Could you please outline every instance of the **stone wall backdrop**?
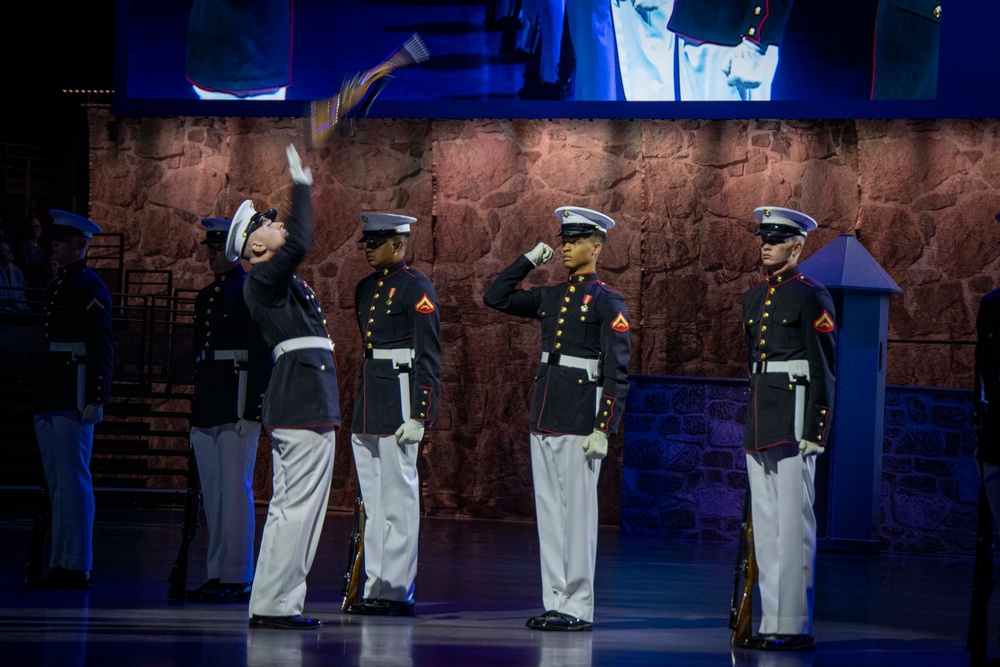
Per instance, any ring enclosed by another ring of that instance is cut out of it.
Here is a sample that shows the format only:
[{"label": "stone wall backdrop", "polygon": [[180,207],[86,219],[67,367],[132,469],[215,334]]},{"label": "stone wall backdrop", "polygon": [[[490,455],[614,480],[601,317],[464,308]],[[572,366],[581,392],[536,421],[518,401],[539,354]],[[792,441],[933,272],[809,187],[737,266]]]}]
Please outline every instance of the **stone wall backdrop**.
[{"label": "stone wall backdrop", "polygon": [[[501,269],[540,240],[553,242],[558,225],[551,211],[564,204],[600,209],[618,220],[600,264],[602,277],[625,294],[632,314],[633,373],[733,379],[745,374],[739,316],[740,295],[759,278],[753,209],[766,203],[810,212],[821,224],[806,248],[807,256],[839,234],[854,233],[905,292],[890,299],[890,340],[972,339],[977,298],[993,286],[1000,263],[1000,230],[992,218],[1000,207],[1000,120],[897,121],[891,120],[751,121],[643,120],[361,120],[353,136],[339,136],[320,150],[311,149],[303,118],[116,118],[106,108],[90,110],[92,186],[89,215],[108,231],[125,233],[127,267],[173,270],[175,287],[196,288],[210,281],[199,218],[230,215],[245,197],[286,212],[290,185],[283,148],[292,141],[313,173],[317,234],[301,275],[315,287],[328,314],[342,375],[342,410],[348,419],[338,445],[331,506],[350,509],[357,489],[346,436],[356,382],[359,340],[352,312],[354,284],[369,271],[356,245],[359,210],[401,211],[417,217],[411,263],[433,278],[441,300],[444,386],[441,416],[424,445],[421,464],[426,512],[488,518],[532,518],[533,509],[526,429],[529,388],[539,353],[537,322],[515,320],[485,308],[480,296]],[[892,344],[888,383],[959,388],[971,382],[971,355],[941,345]],[[621,436],[617,437],[601,477],[602,522],[617,524],[621,516]],[[547,266],[531,276],[526,285],[563,278]]]}]

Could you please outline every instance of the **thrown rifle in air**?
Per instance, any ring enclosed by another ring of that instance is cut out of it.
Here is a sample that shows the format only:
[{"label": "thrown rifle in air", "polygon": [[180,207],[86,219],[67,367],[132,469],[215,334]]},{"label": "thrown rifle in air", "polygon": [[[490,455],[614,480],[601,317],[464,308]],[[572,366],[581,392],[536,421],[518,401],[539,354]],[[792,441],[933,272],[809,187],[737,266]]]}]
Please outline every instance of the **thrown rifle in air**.
[{"label": "thrown rifle in air", "polygon": [[310,102],[309,117],[312,143],[315,148],[321,148],[329,139],[335,127],[360,105],[360,110],[356,115],[365,116],[376,98],[392,78],[391,74],[397,69],[425,61],[429,58],[429,52],[418,34],[414,33],[408,40],[377,65],[369,70],[345,76],[338,94],[333,97]]}]

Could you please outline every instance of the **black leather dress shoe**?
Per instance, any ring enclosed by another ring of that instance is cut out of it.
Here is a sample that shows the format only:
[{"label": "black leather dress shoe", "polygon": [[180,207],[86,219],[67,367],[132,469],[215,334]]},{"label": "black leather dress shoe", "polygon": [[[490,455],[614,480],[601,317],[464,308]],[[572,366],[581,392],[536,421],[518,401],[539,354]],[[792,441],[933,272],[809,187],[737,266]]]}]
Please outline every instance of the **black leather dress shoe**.
[{"label": "black leather dress shoe", "polygon": [[541,618],[537,624],[529,627],[533,629],[548,631],[559,631],[563,632],[580,631],[591,631],[593,627],[591,623],[570,615],[559,612],[551,612]]},{"label": "black leather dress shoe", "polygon": [[248,582],[238,583],[218,583],[215,589],[204,592],[199,601],[223,603],[232,602],[246,602],[250,600],[252,588],[252,583]]},{"label": "black leather dress shoe", "polygon": [[89,590],[91,582],[90,572],[85,570],[71,570],[58,567],[47,575],[29,584],[31,588],[47,590]]},{"label": "black leather dress shoe", "polygon": [[196,589],[190,589],[185,592],[185,601],[194,601],[192,602],[204,601],[207,596],[215,595],[219,588],[221,581],[217,578],[212,578],[207,581],[201,586]]},{"label": "black leather dress shoe", "polygon": [[798,652],[815,650],[814,639],[813,635],[799,634],[757,634],[743,641],[742,647],[757,650],[780,652]]},{"label": "black leather dress shoe", "polygon": [[300,615],[288,616],[275,616],[251,615],[249,622],[249,628],[301,630],[317,629],[322,625],[321,621]]},{"label": "black leather dress shoe", "polygon": [[526,621],[525,626],[530,629],[540,629],[545,621],[552,617],[554,617],[559,613],[553,610],[548,610],[542,615],[530,618]]},{"label": "black leather dress shoe", "polygon": [[364,599],[360,603],[352,605],[348,605],[342,610],[346,613],[353,614],[383,616],[411,616],[415,615],[415,600],[397,601],[378,599]]}]

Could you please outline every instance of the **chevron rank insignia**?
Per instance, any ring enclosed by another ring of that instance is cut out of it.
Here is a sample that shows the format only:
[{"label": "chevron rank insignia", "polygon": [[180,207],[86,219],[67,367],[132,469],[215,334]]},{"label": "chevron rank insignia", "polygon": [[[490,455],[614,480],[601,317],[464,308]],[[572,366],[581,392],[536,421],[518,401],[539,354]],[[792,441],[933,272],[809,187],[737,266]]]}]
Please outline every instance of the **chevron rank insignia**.
[{"label": "chevron rank insignia", "polygon": [[425,293],[415,306],[415,310],[421,313],[427,314],[431,313],[435,311],[435,306]]},{"label": "chevron rank insignia", "polygon": [[833,331],[835,327],[834,321],[828,312],[824,309],[823,313],[813,322],[813,325],[816,330],[822,333],[829,333]]},{"label": "chevron rank insignia", "polygon": [[613,320],[611,324],[611,328],[617,331],[622,332],[627,332],[630,328],[630,324],[621,311],[619,311],[617,317]]}]

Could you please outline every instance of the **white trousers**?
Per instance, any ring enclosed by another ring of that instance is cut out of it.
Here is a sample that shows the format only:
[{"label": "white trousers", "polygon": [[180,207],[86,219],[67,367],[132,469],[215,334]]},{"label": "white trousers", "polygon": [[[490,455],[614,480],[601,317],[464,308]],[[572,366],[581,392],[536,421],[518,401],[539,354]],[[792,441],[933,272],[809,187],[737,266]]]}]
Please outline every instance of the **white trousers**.
[{"label": "white trousers", "polygon": [[254,572],[254,548],[255,528],[253,478],[259,439],[259,425],[253,435],[241,436],[236,433],[234,422],[210,428],[191,428],[190,441],[194,450],[200,478],[209,539],[207,561],[208,579],[219,579],[225,583],[241,583],[253,581]]},{"label": "white trousers", "polygon": [[310,569],[323,527],[328,500],[334,460],[335,432],[318,433],[307,429],[275,429],[271,432],[273,471],[273,491],[263,532],[249,608],[250,615],[291,616],[302,614],[306,590],[306,576]]},{"label": "white trousers", "polygon": [[92,541],[95,507],[92,479],[89,467],[93,446],[94,425],[81,423],[77,411],[39,413],[33,420],[52,508],[52,521],[49,566],[73,570],[92,570],[93,553]]},{"label": "white trousers", "polygon": [[416,465],[419,444],[400,446],[394,436],[354,435],[352,439],[353,453],[366,515],[364,539],[364,558],[366,578],[364,597],[396,601],[404,601],[413,598],[418,555],[420,484]]},{"label": "white trousers", "polygon": [[814,496],[815,456],[801,457],[797,445],[789,443],[772,447],[758,452],[747,452],[746,460],[751,492],[755,556],[758,564],[762,614],[759,632],[763,634],[812,634],[816,542],[816,522],[813,508]]},{"label": "white trousers", "polygon": [[600,460],[588,460],[584,455],[582,445],[586,437],[573,435],[553,436],[530,434],[533,483],[540,551],[543,607],[547,611],[559,611],[589,622],[594,621],[594,583],[596,559],[598,518],[597,485],[600,468]]},{"label": "white trousers", "polygon": [[610,0],[611,12],[614,23],[620,71],[626,101],[671,101],[675,100],[674,79],[674,55],[676,38],[666,27],[673,9],[673,0],[667,1],[655,9],[636,8],[631,0]]},{"label": "white trousers", "polygon": [[[679,59],[679,78],[680,100],[685,101],[741,101],[739,88],[727,85],[727,74],[730,62],[737,48],[708,43],[692,43],[678,37]],[[762,80],[761,85],[749,92],[751,101],[767,101],[771,99],[771,89],[778,63],[779,48],[774,45],[769,45],[759,64]]]}]

